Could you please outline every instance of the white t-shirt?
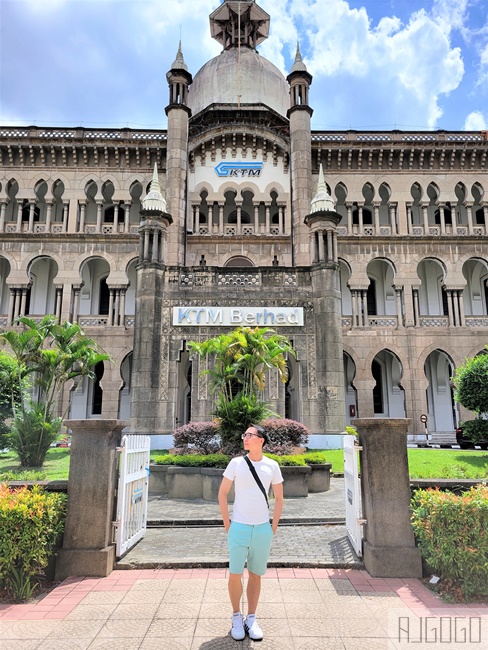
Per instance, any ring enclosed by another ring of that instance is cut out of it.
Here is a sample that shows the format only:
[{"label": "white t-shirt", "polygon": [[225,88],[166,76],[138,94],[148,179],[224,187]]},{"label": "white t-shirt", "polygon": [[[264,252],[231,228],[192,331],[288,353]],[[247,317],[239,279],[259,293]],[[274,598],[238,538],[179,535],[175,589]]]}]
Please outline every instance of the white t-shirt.
[{"label": "white t-shirt", "polygon": [[[223,476],[234,482],[235,494],[232,517],[233,522],[251,525],[259,525],[269,521],[269,511],[263,494],[255,480],[247,463],[243,457],[237,457],[232,459],[224,472]],[[271,484],[275,485],[283,482],[280,467],[276,461],[263,456],[262,460],[256,462],[251,461],[267,493]]]}]

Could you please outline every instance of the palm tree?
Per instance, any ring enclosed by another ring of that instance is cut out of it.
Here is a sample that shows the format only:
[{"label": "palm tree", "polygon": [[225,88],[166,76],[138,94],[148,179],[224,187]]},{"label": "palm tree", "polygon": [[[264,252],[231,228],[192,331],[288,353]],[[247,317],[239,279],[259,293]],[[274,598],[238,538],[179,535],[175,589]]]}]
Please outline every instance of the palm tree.
[{"label": "palm tree", "polygon": [[[82,377],[94,378],[93,369],[98,362],[111,359],[109,355],[99,352],[96,342],[85,336],[79,325],[66,322],[59,324],[55,316],[47,315],[40,322],[26,317],[20,317],[15,322],[24,326],[22,331],[11,330],[0,333],[0,341],[8,344],[17,362],[19,370],[18,375],[19,387],[22,397],[19,405],[12,404],[14,417],[10,439],[10,446],[18,453],[22,466],[34,467],[42,466],[49,446],[58,436],[63,420],[67,414],[70,402],[62,414],[58,417],[59,400],[66,382]],[[31,378],[31,389],[30,394],[21,388],[26,377]]]}]

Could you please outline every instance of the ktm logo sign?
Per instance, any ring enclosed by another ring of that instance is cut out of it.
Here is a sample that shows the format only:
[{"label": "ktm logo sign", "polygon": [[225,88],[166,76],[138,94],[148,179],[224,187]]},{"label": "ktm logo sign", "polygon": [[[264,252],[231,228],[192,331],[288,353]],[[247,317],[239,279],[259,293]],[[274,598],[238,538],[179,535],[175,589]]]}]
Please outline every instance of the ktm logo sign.
[{"label": "ktm logo sign", "polygon": [[237,162],[221,162],[214,168],[219,177],[260,177],[264,164],[263,162],[235,163]]}]

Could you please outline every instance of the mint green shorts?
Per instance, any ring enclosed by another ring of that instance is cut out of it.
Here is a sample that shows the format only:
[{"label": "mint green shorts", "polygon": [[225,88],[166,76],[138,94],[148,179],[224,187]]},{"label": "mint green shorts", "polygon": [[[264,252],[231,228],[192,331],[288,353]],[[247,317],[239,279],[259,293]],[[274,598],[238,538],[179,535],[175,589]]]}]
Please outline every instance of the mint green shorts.
[{"label": "mint green shorts", "polygon": [[274,536],[270,522],[268,522],[258,525],[250,525],[232,522],[228,532],[229,568],[230,573],[235,574],[242,574],[247,560],[247,567],[249,571],[257,575],[261,576],[265,574],[272,542]]}]

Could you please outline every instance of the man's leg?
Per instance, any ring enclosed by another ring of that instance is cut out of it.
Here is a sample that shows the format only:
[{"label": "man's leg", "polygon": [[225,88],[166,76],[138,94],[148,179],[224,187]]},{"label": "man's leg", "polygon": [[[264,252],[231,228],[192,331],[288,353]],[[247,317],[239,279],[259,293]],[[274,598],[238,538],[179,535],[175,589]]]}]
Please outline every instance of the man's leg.
[{"label": "man's leg", "polygon": [[247,601],[248,599],[248,615],[254,615],[256,611],[260,594],[261,588],[261,576],[255,574],[248,570]]},{"label": "man's leg", "polygon": [[233,610],[233,613],[240,612],[240,607],[242,596],[243,591],[242,584],[242,574],[237,574],[229,573],[228,588],[230,598]]}]

